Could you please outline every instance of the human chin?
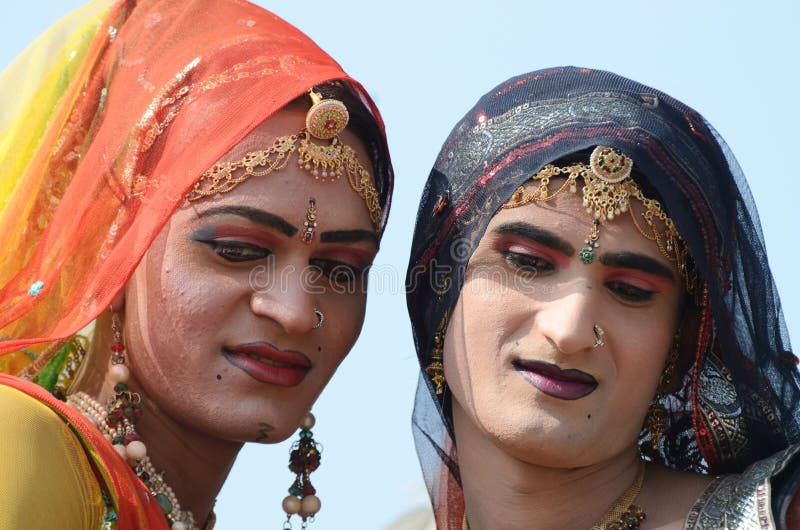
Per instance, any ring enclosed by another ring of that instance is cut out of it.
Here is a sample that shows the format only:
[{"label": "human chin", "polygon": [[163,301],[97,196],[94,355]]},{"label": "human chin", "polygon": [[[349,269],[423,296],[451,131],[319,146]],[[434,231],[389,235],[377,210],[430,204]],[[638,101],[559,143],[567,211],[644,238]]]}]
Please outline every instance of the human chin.
[{"label": "human chin", "polygon": [[494,445],[516,459],[532,465],[559,468],[569,468],[585,466],[601,461],[616,450],[611,448],[615,444],[599,432],[597,426],[586,421],[585,414],[583,422],[550,413],[519,401],[509,403],[508,395],[499,398],[497,402],[502,405],[477,412],[479,421]]},{"label": "human chin", "polygon": [[311,409],[315,396],[304,396],[291,398],[280,396],[272,396],[267,399],[253,399],[239,400],[229,408],[228,413],[232,418],[236,418],[221,434],[225,437],[237,440],[241,442],[251,442],[268,444],[281,442],[292,436],[296,431],[305,414]]},{"label": "human chin", "polygon": [[[521,461],[534,465],[553,467],[572,467],[592,464],[610,456],[624,447],[623,440],[613,434],[620,428],[619,421],[606,405],[609,397],[602,386],[596,392],[577,400],[563,400],[546,395],[533,387],[512,369],[497,372],[476,374],[476,370],[459,369],[458,360],[449,357],[445,351],[445,370],[454,400],[453,412],[455,421],[466,421],[506,453]],[[458,377],[463,373],[470,373],[475,375],[462,381]],[[629,438],[634,441],[636,433],[632,431]]]}]

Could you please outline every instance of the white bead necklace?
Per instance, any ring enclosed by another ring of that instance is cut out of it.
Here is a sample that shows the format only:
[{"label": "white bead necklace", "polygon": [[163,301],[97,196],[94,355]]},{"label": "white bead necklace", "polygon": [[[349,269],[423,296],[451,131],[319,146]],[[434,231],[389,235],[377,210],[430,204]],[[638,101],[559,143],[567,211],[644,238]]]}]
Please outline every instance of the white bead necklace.
[{"label": "white bead necklace", "polygon": [[[155,469],[147,454],[147,448],[136,433],[134,426],[127,418],[118,423],[118,427],[111,427],[108,422],[108,410],[93,398],[84,392],[78,392],[67,397],[67,402],[85,416],[101,431],[105,438],[128,463],[145,484],[166,515],[172,530],[199,530],[190,511],[181,511],[179,502],[171,487],[164,480],[162,474]],[[204,530],[211,530],[207,524]]]}]

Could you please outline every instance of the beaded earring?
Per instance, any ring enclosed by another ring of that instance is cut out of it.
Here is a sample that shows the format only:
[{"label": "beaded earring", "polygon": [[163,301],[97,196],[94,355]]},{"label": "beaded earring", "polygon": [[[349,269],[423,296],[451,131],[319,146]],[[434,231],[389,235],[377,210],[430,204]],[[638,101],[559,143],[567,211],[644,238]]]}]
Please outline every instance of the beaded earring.
[{"label": "beaded earring", "polygon": [[[141,395],[130,390],[127,384],[130,378],[130,371],[125,362],[125,347],[122,336],[122,327],[117,313],[112,312],[112,338],[109,378],[114,385],[114,395],[106,408],[85,392],[78,392],[68,397],[68,402],[90,419],[101,431],[121,457],[126,460],[137,476],[145,485],[162,510],[171,530],[198,530],[191,512],[181,510],[180,504],[172,489],[165,481],[163,475],[155,469],[147,454],[147,448],[136,432],[135,425],[143,414]],[[216,520],[212,511],[204,528],[208,528],[208,522]]]},{"label": "beaded earring", "polygon": [[283,530],[291,530],[291,517],[296,514],[302,518],[301,529],[305,529],[309,520],[313,523],[314,517],[321,507],[321,501],[316,495],[316,490],[310,480],[310,473],[314,471],[319,467],[321,459],[321,449],[319,445],[314,439],[311,430],[315,424],[315,416],[309,412],[303,419],[300,426],[299,440],[293,444],[288,468],[297,475],[289,490],[289,494],[282,502],[282,509],[288,514],[283,526]]},{"label": "beaded earring", "polygon": [[108,405],[106,422],[116,435],[111,441],[118,453],[124,458],[136,460],[142,459],[146,454],[146,448],[135,432],[135,425],[141,417],[143,412],[141,408],[141,396],[137,393],[130,391],[127,383],[130,377],[130,372],[125,363],[125,347],[122,337],[122,331],[120,321],[117,313],[112,313],[112,326],[113,338],[109,371],[109,378],[114,384],[115,395]]}]

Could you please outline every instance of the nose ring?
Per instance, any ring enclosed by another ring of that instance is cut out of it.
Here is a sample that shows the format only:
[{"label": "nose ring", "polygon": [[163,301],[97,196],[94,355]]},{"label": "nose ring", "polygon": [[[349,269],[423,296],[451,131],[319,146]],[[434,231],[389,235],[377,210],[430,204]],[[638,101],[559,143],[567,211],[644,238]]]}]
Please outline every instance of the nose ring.
[{"label": "nose ring", "polygon": [[595,338],[595,342],[594,346],[595,348],[600,347],[605,345],[604,338],[605,332],[602,327],[597,324],[593,324],[593,330]]},{"label": "nose ring", "polygon": [[313,329],[319,329],[323,324],[325,320],[325,319],[324,315],[322,311],[316,308],[314,308],[314,312],[317,318],[317,322],[313,327]]}]

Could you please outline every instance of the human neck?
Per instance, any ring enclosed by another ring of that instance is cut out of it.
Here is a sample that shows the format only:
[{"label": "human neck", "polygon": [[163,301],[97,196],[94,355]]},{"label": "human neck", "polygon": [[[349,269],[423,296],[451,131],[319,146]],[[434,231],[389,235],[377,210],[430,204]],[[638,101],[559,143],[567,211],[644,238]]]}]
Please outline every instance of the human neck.
[{"label": "human neck", "polygon": [[[155,400],[149,398],[145,389],[136,380],[132,373],[128,387],[141,396],[143,415],[136,425],[136,431],[147,447],[147,454],[155,468],[162,474],[180,502],[181,509],[192,513],[196,522],[201,528],[213,508],[215,500],[243,444],[219,439],[190,428],[172,418],[168,413],[157,406]],[[92,347],[93,353],[88,362],[92,364],[86,367],[86,374],[72,387],[71,392],[84,391],[105,407],[115,395],[114,384],[109,378],[107,369],[109,357],[102,353],[109,351],[111,343],[106,333],[97,332]]]},{"label": "human neck", "polygon": [[458,460],[469,530],[484,530],[499,527],[515,529],[589,528],[600,519],[634,480],[640,464],[635,447],[599,464],[577,468],[556,468],[537,465],[520,460],[498,447],[487,435],[476,428],[458,404],[453,402],[453,419],[458,451]]},{"label": "human neck", "polygon": [[[201,528],[208,515],[212,510],[216,499],[240,449],[243,444],[226,441],[206,435],[176,422],[164,411],[160,410],[133,379],[128,386],[142,396],[143,416],[136,425],[137,432],[148,448],[148,455],[155,468],[161,472],[179,500],[183,510],[190,511]],[[106,404],[114,394],[112,387],[107,395],[105,389],[98,398],[101,403]]]}]

